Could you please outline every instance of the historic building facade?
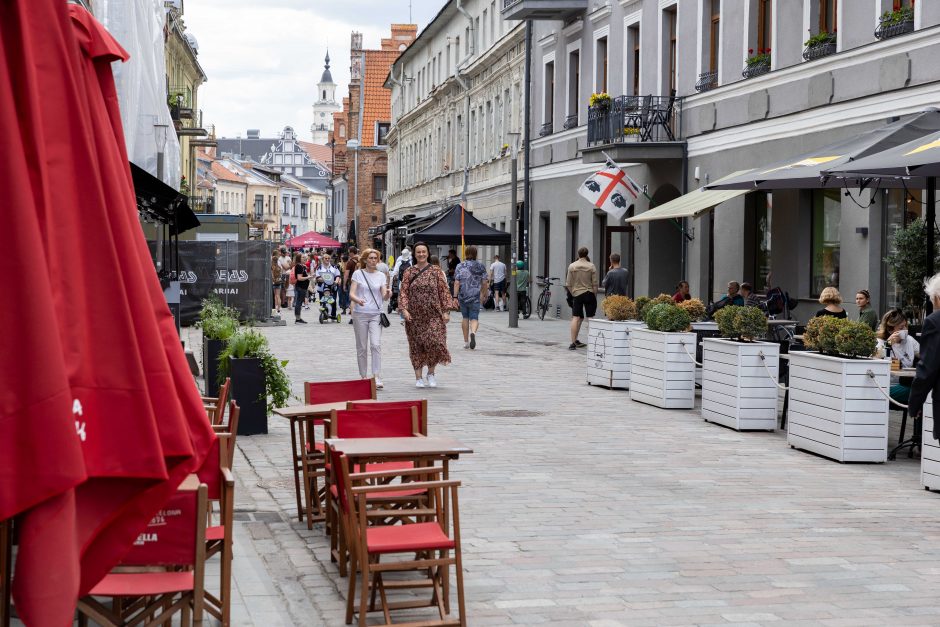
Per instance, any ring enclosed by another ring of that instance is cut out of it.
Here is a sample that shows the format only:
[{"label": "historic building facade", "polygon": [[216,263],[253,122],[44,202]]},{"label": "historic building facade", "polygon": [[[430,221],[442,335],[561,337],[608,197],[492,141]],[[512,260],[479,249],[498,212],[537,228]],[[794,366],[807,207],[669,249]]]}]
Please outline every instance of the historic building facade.
[{"label": "historic building facade", "polygon": [[[940,50],[940,5],[902,0],[697,0],[627,0],[584,3],[562,0],[555,15],[536,15],[533,0],[505,2],[504,18],[534,16],[532,53],[531,242],[533,273],[562,276],[579,246],[587,245],[602,272],[609,252],[620,252],[631,274],[631,289],[635,295],[670,293],[680,279],[690,280],[693,294],[710,300],[720,297],[728,280],[749,281],[763,291],[768,272],[773,271],[773,282],[805,302],[794,314],[805,321],[819,306],[813,304],[822,287],[833,284],[843,292],[851,315],[855,290],[869,289],[879,310],[894,306],[897,292],[882,263],[896,229],[922,212],[918,193],[906,198],[903,191],[839,190],[780,190],[745,194],[681,225],[662,220],[631,226],[597,211],[576,193],[579,186],[611,154],[659,205],[734,172],[761,166],[845,139],[934,105],[940,98],[940,68],[932,60]],[[589,99],[596,92],[608,92],[613,98],[645,96],[670,119],[652,136],[636,130],[630,116],[625,117],[621,139],[589,138]],[[886,11],[905,11],[900,28],[882,28],[878,18]],[[629,207],[628,216],[644,213],[651,204],[642,196]],[[818,33],[826,41],[810,50],[805,40]]]},{"label": "historic building facade", "polygon": [[333,114],[342,110],[342,106],[336,101],[336,86],[330,71],[330,59],[328,51],[325,58],[324,71],[317,85],[317,100],[313,106],[313,122],[311,126],[312,144],[325,145],[329,142],[330,134],[333,130]]},{"label": "historic building facade", "polygon": [[[494,227],[508,232],[511,215],[510,183],[511,133],[522,133],[523,121],[525,59],[522,23],[500,19],[501,3],[488,0],[471,0],[461,3],[449,1],[415,41],[395,62],[385,84],[392,97],[392,126],[388,136],[390,171],[388,183],[388,220],[427,216],[463,200],[476,218]],[[518,202],[522,202],[520,159]]]}]

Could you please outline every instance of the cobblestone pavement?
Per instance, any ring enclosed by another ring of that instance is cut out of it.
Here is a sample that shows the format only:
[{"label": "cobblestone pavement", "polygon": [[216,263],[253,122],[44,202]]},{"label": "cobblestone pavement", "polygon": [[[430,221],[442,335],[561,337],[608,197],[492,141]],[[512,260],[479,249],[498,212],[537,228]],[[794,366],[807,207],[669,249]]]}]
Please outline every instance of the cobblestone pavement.
[{"label": "cobblestone pavement", "polygon": [[[461,518],[468,617],[471,625],[765,625],[825,625],[940,624],[940,497],[919,487],[919,461],[905,458],[882,465],[844,465],[788,448],[784,433],[740,433],[703,422],[698,411],[666,411],[629,401],[629,394],[586,385],[584,349],[569,352],[566,321],[524,319],[517,330],[506,329],[506,313],[484,314],[477,351],[464,350],[457,318],[448,328],[453,364],[438,370],[438,389],[415,390],[403,328],[394,319],[383,340],[385,399],[429,398],[430,433],[455,437],[475,450],[452,465],[452,476],[461,480]],[[235,625],[342,625],[346,584],[330,561],[321,524],[310,531],[296,519],[287,424],[272,416],[269,435],[238,438],[235,568]],[[288,371],[299,396],[302,381],[357,377],[352,326],[313,323],[263,329],[277,355],[290,360]],[[183,330],[194,341],[199,332]]]}]

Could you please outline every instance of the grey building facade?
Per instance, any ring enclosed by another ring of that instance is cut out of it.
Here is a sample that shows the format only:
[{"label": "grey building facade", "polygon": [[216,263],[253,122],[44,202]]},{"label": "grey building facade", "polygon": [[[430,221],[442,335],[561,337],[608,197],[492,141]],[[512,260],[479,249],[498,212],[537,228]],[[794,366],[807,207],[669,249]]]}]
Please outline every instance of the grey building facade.
[{"label": "grey building facade", "polygon": [[[609,252],[619,252],[630,272],[633,295],[672,293],[678,280],[689,280],[693,294],[709,301],[721,297],[729,280],[750,281],[762,292],[767,278],[805,303],[793,313],[804,321],[819,308],[814,302],[823,286],[834,285],[842,292],[851,316],[855,291],[868,288],[880,313],[897,303],[898,293],[882,262],[896,229],[923,213],[919,190],[788,190],[746,193],[680,225],[663,220],[630,226],[596,210],[576,190],[611,155],[658,205],[737,171],[757,167],[819,148],[940,103],[940,66],[933,62],[940,50],[940,3],[887,0],[628,0],[582,3],[572,0],[558,1],[554,15],[538,0],[504,0],[503,16],[512,19],[532,17],[531,90],[531,272],[563,277],[579,246],[587,246],[602,275]],[[651,136],[633,127],[627,115],[619,141],[589,140],[589,97],[602,91],[615,98],[652,95],[669,116]],[[900,9],[900,28],[879,28],[880,15]],[[641,196],[630,206],[627,217],[649,210],[650,202]],[[805,40],[820,32],[823,46],[809,50]],[[560,289],[553,300],[563,303]]]}]

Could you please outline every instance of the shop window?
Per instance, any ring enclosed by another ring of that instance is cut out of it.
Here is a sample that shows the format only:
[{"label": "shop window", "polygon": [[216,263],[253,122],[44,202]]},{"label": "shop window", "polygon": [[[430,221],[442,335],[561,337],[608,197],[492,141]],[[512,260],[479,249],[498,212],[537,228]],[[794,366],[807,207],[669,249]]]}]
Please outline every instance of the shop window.
[{"label": "shop window", "polygon": [[811,271],[811,297],[817,297],[826,286],[839,287],[840,269],[840,231],[842,210],[839,190],[827,190],[813,191],[811,244],[812,248]]}]

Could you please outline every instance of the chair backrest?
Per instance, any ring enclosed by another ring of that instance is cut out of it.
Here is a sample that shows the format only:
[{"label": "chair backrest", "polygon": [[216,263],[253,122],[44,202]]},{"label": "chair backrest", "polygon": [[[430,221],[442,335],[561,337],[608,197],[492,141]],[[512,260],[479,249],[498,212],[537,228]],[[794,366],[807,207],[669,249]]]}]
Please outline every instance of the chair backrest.
[{"label": "chair backrest", "polygon": [[145,529],[140,533],[131,548],[121,560],[121,565],[136,566],[192,566],[196,572],[197,577],[201,577],[205,559],[205,534],[207,503],[207,485],[202,483],[195,488],[181,488],[174,493],[152,519]]},{"label": "chair backrest", "polygon": [[211,415],[211,425],[221,425],[224,417],[225,408],[229,395],[231,382],[231,378],[227,377],[223,385],[219,389],[219,394],[217,403],[213,412]]},{"label": "chair backrest", "polygon": [[419,432],[424,436],[428,436],[428,407],[426,399],[396,401],[369,403],[351,401],[347,403],[347,409],[351,410],[358,409],[392,409],[414,407],[417,412]]},{"label": "chair backrest", "polygon": [[365,409],[343,410],[334,410],[331,415],[330,436],[334,438],[408,437],[412,437],[419,432],[418,427],[417,410],[413,407],[402,407],[383,409],[375,409],[371,408]]},{"label": "chair backrest", "polygon": [[229,437],[229,454],[226,466],[232,468],[233,459],[239,422],[240,408],[236,401],[234,400],[229,402],[229,420],[225,432]]},{"label": "chair backrest", "polygon": [[376,399],[375,378],[322,382],[304,382],[305,404],[318,404],[371,399]]}]

